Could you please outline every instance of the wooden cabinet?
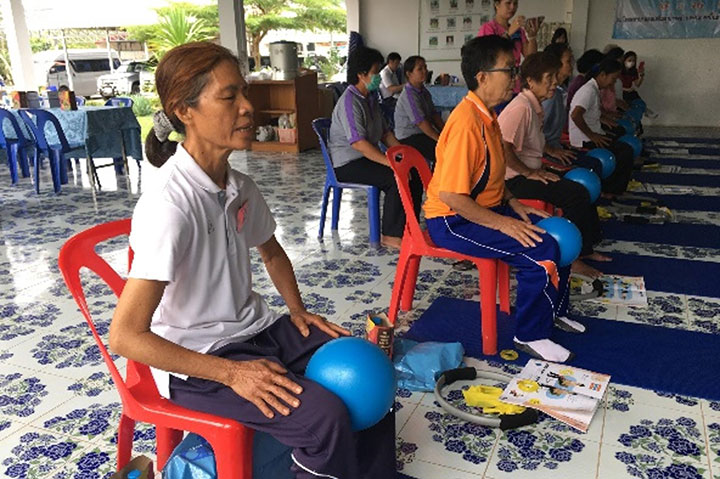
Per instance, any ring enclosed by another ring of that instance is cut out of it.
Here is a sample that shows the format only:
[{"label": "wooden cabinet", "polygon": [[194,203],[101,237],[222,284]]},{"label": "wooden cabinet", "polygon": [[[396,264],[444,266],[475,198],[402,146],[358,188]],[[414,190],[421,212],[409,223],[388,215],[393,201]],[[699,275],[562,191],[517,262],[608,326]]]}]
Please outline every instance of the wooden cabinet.
[{"label": "wooden cabinet", "polygon": [[252,142],[252,151],[259,151],[300,152],[318,146],[317,138],[312,129],[312,121],[317,118],[318,98],[317,74],[312,72],[299,75],[296,79],[278,81],[272,80],[250,82],[249,87],[249,98],[255,110],[254,121],[256,127],[270,124],[271,120],[285,114],[296,113],[297,131],[297,141],[293,143],[282,143],[278,141],[268,142]]}]

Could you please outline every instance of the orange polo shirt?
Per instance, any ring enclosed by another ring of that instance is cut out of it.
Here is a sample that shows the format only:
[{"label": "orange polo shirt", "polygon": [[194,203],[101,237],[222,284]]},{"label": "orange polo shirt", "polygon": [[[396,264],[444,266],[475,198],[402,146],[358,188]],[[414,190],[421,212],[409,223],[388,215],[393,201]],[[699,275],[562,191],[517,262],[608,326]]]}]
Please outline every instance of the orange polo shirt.
[{"label": "orange polo shirt", "polygon": [[439,138],[436,149],[436,164],[433,176],[427,191],[427,198],[423,206],[427,218],[456,215],[457,213],[440,200],[439,195],[440,191],[468,195],[474,199],[478,205],[488,208],[499,205],[503,197],[505,185],[504,180],[506,168],[502,145],[502,135],[494,112],[489,111],[479,98],[473,92],[469,92],[451,114]]}]

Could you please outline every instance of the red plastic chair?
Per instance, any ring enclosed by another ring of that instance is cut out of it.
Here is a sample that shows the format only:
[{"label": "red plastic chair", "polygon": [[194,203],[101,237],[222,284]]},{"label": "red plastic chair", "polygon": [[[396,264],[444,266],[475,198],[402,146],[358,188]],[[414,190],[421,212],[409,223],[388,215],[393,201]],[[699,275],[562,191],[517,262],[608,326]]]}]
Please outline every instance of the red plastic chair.
[{"label": "red plastic chair", "polygon": [[422,230],[414,213],[412,198],[409,186],[410,171],[414,168],[418,173],[426,190],[432,175],[426,161],[418,151],[408,146],[394,146],[385,153],[394,171],[404,209],[406,213],[406,222],[389,311],[389,319],[394,324],[399,309],[406,311],[411,309],[420,262],[423,256],[440,257],[471,261],[477,266],[480,279],[481,303],[481,323],[483,351],[485,355],[497,355],[497,323],[496,296],[499,288],[500,309],[508,314],[510,310],[509,287],[509,265],[495,259],[481,258],[470,256],[435,246],[426,231]]},{"label": "red plastic chair", "polygon": [[555,209],[553,205],[542,200],[534,199],[518,199],[519,202],[525,205],[539,210],[544,211],[551,215],[555,214]]},{"label": "red plastic chair", "polygon": [[[215,454],[218,477],[232,479],[251,479],[253,432],[236,421],[183,408],[160,396],[148,366],[131,360],[127,360],[127,378],[123,379],[95,327],[89,310],[80,279],[80,269],[85,267],[96,273],[118,297],[125,286],[125,280],[103,259],[95,251],[96,245],[103,241],[130,233],[131,223],[130,218],[94,226],[73,236],[62,247],[59,256],[59,267],[65,281],[80,310],[87,321],[121,398],[123,409],[119,424],[117,465],[118,471],[130,461],[134,429],[136,420],[156,425],[157,455],[157,468],[162,469],[174,449],[182,439],[184,430],[201,435],[210,443]],[[132,260],[132,251],[129,250],[129,264]]]}]

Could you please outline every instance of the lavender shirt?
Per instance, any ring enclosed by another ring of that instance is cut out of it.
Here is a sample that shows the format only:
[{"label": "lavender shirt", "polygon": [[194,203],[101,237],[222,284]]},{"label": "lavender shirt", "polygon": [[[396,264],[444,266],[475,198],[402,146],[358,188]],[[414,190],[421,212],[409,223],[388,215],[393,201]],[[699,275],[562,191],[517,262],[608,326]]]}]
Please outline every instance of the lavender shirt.
[{"label": "lavender shirt", "polygon": [[339,99],[333,111],[328,144],[332,161],[334,168],[338,168],[363,157],[362,153],[352,147],[353,143],[362,140],[368,140],[372,145],[377,145],[389,128],[384,119],[375,93],[370,93],[366,98],[355,86],[350,85]]},{"label": "lavender shirt", "polygon": [[394,115],[395,129],[395,134],[397,138],[401,140],[417,134],[425,134],[418,126],[423,120],[431,121],[433,115],[436,111],[430,92],[425,87],[416,88],[408,82],[403,89],[397,102]]}]

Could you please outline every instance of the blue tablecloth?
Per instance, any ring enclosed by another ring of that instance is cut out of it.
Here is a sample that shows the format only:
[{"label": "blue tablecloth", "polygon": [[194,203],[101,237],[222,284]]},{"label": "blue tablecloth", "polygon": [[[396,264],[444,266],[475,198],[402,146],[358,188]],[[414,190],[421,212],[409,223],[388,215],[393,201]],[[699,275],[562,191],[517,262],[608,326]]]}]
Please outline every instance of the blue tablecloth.
[{"label": "blue tablecloth", "polygon": [[[117,158],[122,156],[122,150],[121,133],[125,146],[126,155],[135,159],[142,159],[142,142],[140,136],[140,126],[130,107],[106,107],[81,107],[77,110],[62,110],[58,108],[47,109],[58,118],[67,139],[71,145],[79,145],[84,144],[89,154],[94,158]],[[55,130],[51,125],[47,124],[45,130],[46,138],[51,145],[59,143]],[[3,125],[3,131],[7,138],[15,138],[15,134],[11,127],[10,123],[6,121]],[[15,115],[26,136],[33,138],[22,121],[16,110],[11,110]]]},{"label": "blue tablecloth", "polygon": [[466,86],[447,86],[431,85],[426,87],[429,91],[436,109],[451,111],[461,101],[463,97],[467,95],[468,90]]}]

